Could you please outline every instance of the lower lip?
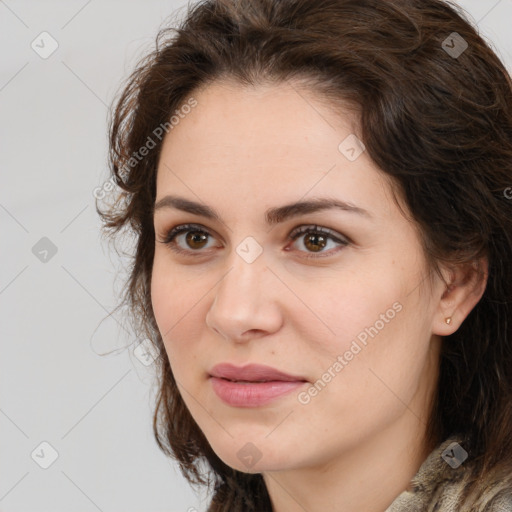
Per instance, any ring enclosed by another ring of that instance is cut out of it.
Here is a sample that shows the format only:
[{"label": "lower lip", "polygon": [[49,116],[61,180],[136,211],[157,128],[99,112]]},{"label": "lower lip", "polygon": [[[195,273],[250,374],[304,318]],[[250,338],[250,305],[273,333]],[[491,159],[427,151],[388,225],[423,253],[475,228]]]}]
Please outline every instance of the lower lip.
[{"label": "lower lip", "polygon": [[275,381],[247,383],[235,382],[220,378],[212,377],[210,379],[214,391],[220,399],[229,405],[237,407],[256,407],[264,405],[295,390],[306,383],[302,381]]}]

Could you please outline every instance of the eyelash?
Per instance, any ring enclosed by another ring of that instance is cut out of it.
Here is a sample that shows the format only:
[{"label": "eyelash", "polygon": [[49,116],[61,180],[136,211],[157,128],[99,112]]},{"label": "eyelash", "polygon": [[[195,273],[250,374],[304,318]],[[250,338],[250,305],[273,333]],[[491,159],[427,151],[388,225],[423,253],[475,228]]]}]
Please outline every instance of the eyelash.
[{"label": "eyelash", "polygon": [[[200,225],[192,224],[183,224],[170,229],[161,243],[165,244],[173,251],[179,254],[183,254],[189,256],[198,257],[203,255],[203,251],[186,250],[178,247],[174,241],[176,237],[183,233],[192,232],[197,232],[211,236],[209,232]],[[293,241],[307,234],[321,234],[344,247],[352,242],[348,239],[341,239],[334,234],[331,230],[314,225],[296,227],[289,235],[288,238]],[[322,252],[320,256],[310,252],[303,256],[307,259],[316,259],[334,255],[331,253],[327,252],[326,255]],[[340,248],[334,252],[339,252]]]}]

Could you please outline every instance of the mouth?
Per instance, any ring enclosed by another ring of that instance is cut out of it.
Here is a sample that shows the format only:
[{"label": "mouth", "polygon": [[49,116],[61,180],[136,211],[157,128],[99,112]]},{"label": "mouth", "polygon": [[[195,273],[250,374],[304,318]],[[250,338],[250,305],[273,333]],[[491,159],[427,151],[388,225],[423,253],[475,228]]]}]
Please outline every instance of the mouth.
[{"label": "mouth", "polygon": [[253,364],[242,367],[238,367],[227,363],[214,366],[210,372],[210,380],[214,393],[225,403],[234,407],[259,407],[267,404],[290,393],[308,382],[304,377],[291,375],[267,366]]},{"label": "mouth", "polygon": [[234,382],[244,382],[248,383],[263,382],[273,382],[277,381],[286,382],[307,382],[306,377],[291,375],[283,372],[274,368],[268,366],[255,364],[250,364],[243,367],[238,367],[228,363],[222,363],[213,367],[210,373],[211,377],[219,378]]}]

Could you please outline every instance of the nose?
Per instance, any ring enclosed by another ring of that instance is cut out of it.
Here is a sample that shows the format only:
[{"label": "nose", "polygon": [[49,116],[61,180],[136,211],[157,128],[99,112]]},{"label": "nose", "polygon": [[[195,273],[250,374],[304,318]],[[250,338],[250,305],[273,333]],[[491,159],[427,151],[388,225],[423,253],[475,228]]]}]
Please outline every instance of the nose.
[{"label": "nose", "polygon": [[213,302],[206,316],[206,325],[227,340],[238,342],[246,342],[256,337],[261,337],[279,330],[282,324],[282,315],[278,298],[283,296],[282,284],[269,269],[262,254],[254,262],[248,263],[233,250],[233,257],[229,259],[228,267],[216,289]]}]

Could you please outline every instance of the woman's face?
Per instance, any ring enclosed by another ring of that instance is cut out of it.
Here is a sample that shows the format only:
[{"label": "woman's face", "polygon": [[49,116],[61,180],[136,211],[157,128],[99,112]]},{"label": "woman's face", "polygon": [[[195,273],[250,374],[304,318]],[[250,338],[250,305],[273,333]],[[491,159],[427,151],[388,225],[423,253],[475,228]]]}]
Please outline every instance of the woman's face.
[{"label": "woman's face", "polygon": [[[349,112],[342,119],[313,96],[287,84],[253,88],[216,83],[194,95],[197,105],[166,135],[158,167],[155,219],[156,242],[151,288],[154,313],[181,396],[216,453],[227,464],[246,473],[309,467],[323,464],[377,438],[384,431],[424,433],[428,404],[437,376],[440,324],[438,305],[443,289],[439,280],[427,287],[427,268],[416,231],[401,214],[381,173],[354,139],[355,125]],[[349,203],[351,209],[291,207],[270,215],[270,211],[290,204],[326,200]],[[180,208],[178,203],[163,199],[171,195],[215,212],[218,218]],[[164,241],[173,227],[191,225],[166,245]],[[246,365],[264,365],[270,369],[246,369]]]}]

